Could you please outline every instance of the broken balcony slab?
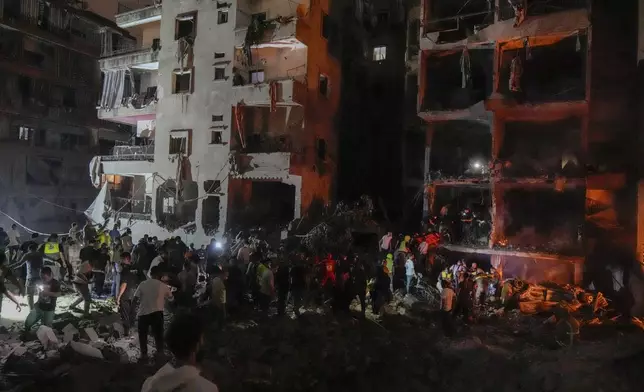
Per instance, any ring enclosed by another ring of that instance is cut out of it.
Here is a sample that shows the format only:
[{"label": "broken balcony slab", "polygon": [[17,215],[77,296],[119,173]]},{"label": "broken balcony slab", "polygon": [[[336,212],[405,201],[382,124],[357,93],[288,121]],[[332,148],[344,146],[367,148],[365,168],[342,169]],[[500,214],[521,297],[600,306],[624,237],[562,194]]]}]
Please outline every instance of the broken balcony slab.
[{"label": "broken balcony slab", "polygon": [[279,106],[300,105],[304,104],[306,97],[306,86],[302,83],[293,79],[285,79],[262,83],[237,86],[233,86],[234,101],[242,103],[248,106],[258,106],[271,105],[271,83],[276,87],[275,101],[275,105]]},{"label": "broken balcony slab", "polygon": [[482,101],[466,109],[439,111],[432,111],[428,110],[419,112],[417,116],[428,122],[435,122],[459,120],[474,121],[487,124],[491,124],[492,116],[491,112],[487,110],[483,101]]},{"label": "broken balcony slab", "polygon": [[159,1],[159,4],[146,7],[115,15],[115,20],[117,25],[122,28],[128,28],[148,23],[159,21],[161,20],[162,12],[162,7]]},{"label": "broken balcony slab", "polygon": [[260,153],[242,154],[244,153],[235,154],[236,177],[246,179],[268,179],[272,180],[283,179],[289,176],[291,153]]},{"label": "broken balcony slab", "polygon": [[580,101],[572,101],[537,103],[538,104],[526,103],[520,104],[497,93],[495,93],[485,101],[486,110],[490,111],[508,121],[522,121],[549,122],[564,119],[573,116],[585,116],[588,112],[589,108],[588,101],[584,100]]},{"label": "broken balcony slab", "polygon": [[122,69],[128,67],[151,70],[157,70],[159,66],[159,53],[161,52],[150,47],[147,48],[135,48],[100,59],[99,64],[101,70],[112,70]]},{"label": "broken balcony slab", "polygon": [[498,22],[484,28],[477,33],[471,35],[465,39],[449,43],[438,43],[439,32],[428,33],[421,36],[421,50],[443,50],[466,47],[474,48],[483,44],[493,42],[500,42],[527,37],[537,37],[563,35],[572,35],[581,30],[588,29],[590,25],[589,11],[585,9],[579,9],[538,16],[531,16],[527,18],[519,26],[515,27],[513,19]]},{"label": "broken balcony slab", "polygon": [[586,187],[586,180],[583,178],[567,178],[562,177],[558,178],[497,178],[492,180],[492,183],[497,187],[506,189],[515,188],[549,188],[553,187],[557,189],[573,189],[582,187]]},{"label": "broken balcony slab", "polygon": [[434,186],[440,186],[447,187],[445,186],[456,187],[474,187],[485,188],[490,186],[490,178],[465,178],[463,179],[442,179],[430,180],[427,185]]}]

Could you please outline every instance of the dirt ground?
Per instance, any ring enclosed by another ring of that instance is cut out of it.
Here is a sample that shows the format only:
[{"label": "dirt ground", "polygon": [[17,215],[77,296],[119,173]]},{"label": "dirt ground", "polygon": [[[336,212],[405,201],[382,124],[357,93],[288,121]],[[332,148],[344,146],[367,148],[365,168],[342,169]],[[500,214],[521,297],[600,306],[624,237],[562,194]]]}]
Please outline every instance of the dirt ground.
[{"label": "dirt ground", "polygon": [[[489,319],[468,329],[461,329],[456,337],[448,339],[443,336],[433,314],[421,310],[406,314],[385,316],[380,322],[349,315],[337,317],[321,312],[310,311],[297,320],[287,317],[281,319],[255,320],[253,316],[230,322],[222,331],[210,331],[207,337],[206,358],[203,365],[204,376],[214,381],[221,391],[429,391],[434,390],[475,392],[480,391],[632,391],[641,389],[641,370],[644,366],[644,332],[630,328],[600,327],[583,330],[580,342],[569,348],[556,348],[548,328],[542,325],[543,319],[514,314],[501,318]],[[139,391],[144,379],[160,366],[132,364],[94,360],[64,351],[61,358],[46,371],[13,375],[17,385],[13,391]]]}]

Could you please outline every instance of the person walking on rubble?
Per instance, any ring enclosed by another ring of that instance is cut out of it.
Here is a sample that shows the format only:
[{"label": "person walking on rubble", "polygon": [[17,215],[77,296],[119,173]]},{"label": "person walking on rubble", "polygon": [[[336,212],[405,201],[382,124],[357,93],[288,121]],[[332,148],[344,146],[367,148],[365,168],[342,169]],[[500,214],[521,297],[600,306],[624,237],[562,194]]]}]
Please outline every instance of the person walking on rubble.
[{"label": "person walking on rubble", "polygon": [[42,283],[39,286],[39,295],[38,300],[35,305],[28,315],[25,321],[24,328],[25,332],[29,332],[34,325],[39,321],[46,326],[51,327],[53,322],[57,299],[61,294],[61,286],[59,281],[53,278],[51,267],[44,267],[40,270]]},{"label": "person walking on rubble", "polygon": [[390,285],[391,287],[391,280],[389,276],[385,271],[383,267],[377,269],[373,290],[371,294],[372,304],[372,311],[374,315],[378,315],[380,310],[382,306],[390,300],[391,296]]},{"label": "person walking on rubble", "polygon": [[[261,276],[259,282],[259,304],[261,312],[268,316],[269,305],[275,293],[275,288],[274,275],[269,262],[267,259],[263,259],[261,266],[265,267],[261,269]],[[258,267],[258,273],[260,270]]]},{"label": "person walking on rubble", "polygon": [[364,263],[356,257],[352,265],[350,273],[351,279],[351,300],[357,296],[359,299],[361,306],[361,313],[364,318],[366,310],[366,306],[367,275]]},{"label": "person walking on rubble", "polygon": [[87,317],[90,313],[90,306],[92,301],[89,287],[89,283],[92,278],[92,266],[88,260],[84,260],[79,266],[73,279],[73,284],[76,291],[79,296],[80,297],[69,306],[69,310],[78,310],[77,306],[82,302],[84,302],[83,315]]},{"label": "person walking on rubble", "polygon": [[132,270],[131,257],[129,253],[124,252],[120,255],[121,261],[121,274],[117,293],[115,298],[119,313],[123,326],[125,335],[129,335],[130,329],[133,325],[134,317],[134,295],[139,285],[139,276]]},{"label": "person walking on rubble", "polygon": [[163,337],[165,301],[173,298],[171,289],[168,285],[161,281],[162,275],[162,270],[158,267],[152,267],[151,274],[151,278],[140,283],[133,295],[134,298],[139,298],[139,306],[137,314],[139,340],[141,347],[141,360],[147,359],[148,353],[147,349],[148,331],[151,328],[158,356],[163,355],[164,342]]},{"label": "person walking on rubble", "polygon": [[42,267],[43,269],[44,262],[42,253],[38,251],[38,246],[34,243],[29,246],[28,252],[23,255],[21,259],[21,263],[24,263],[26,267],[26,286],[27,300],[31,311],[34,306],[34,295],[37,294],[37,287],[40,283],[40,274]]}]

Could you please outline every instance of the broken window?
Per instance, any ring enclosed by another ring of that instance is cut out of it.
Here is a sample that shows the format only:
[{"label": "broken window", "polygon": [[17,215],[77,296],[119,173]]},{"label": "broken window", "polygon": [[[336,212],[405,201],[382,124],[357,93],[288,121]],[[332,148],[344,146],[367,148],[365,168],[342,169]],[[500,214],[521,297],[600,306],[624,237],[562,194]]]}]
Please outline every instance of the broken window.
[{"label": "broken window", "polygon": [[494,59],[494,49],[470,49],[451,53],[439,53],[428,58],[425,73],[425,89],[424,100],[421,105],[422,110],[441,111],[465,109],[485,100],[493,91]]},{"label": "broken window", "polygon": [[387,50],[387,46],[377,46],[373,48],[372,59],[374,61],[382,61],[386,59]]},{"label": "broken window", "polygon": [[329,95],[329,80],[328,76],[323,74],[319,74],[318,91],[322,96],[328,97]]},{"label": "broken window", "polygon": [[225,68],[221,67],[215,67],[214,78],[216,80],[222,80],[226,79],[226,77]]},{"label": "broken window", "polygon": [[550,253],[575,254],[581,250],[582,244],[582,226],[585,220],[585,207],[586,195],[584,189],[569,190],[562,192],[551,189],[510,189],[505,191],[503,195],[504,205],[503,232],[505,242],[515,248],[531,250],[538,250]]},{"label": "broken window", "polygon": [[251,16],[251,25],[256,24],[260,24],[266,21],[267,17],[266,12],[262,12],[260,13],[253,13]]},{"label": "broken window", "polygon": [[250,79],[252,84],[255,84],[264,83],[265,79],[265,74],[263,70],[257,70],[253,71],[249,72]]},{"label": "broken window", "polygon": [[231,3],[227,3],[222,1],[217,1],[217,9],[224,8],[229,8],[231,5]]},{"label": "broken window", "polygon": [[223,24],[228,22],[228,11],[220,11],[222,10],[218,11],[218,24]]},{"label": "broken window", "polygon": [[429,180],[457,180],[468,178],[488,179],[490,172],[492,137],[489,125],[473,121],[452,121],[435,123],[430,147]]},{"label": "broken window", "polygon": [[202,202],[202,217],[201,222],[206,235],[214,235],[219,227],[220,221],[220,198],[216,196],[211,196],[205,198]]},{"label": "broken window", "polygon": [[177,154],[190,155],[190,138],[191,130],[174,130],[170,132],[169,154],[173,155]]},{"label": "broken window", "polygon": [[183,38],[191,38],[193,41],[196,36],[196,21],[197,15],[196,11],[191,13],[183,14],[176,17],[175,23],[175,41]]},{"label": "broken window", "polygon": [[509,122],[505,123],[503,142],[499,155],[499,165],[504,177],[550,177],[559,176],[574,177],[584,174],[584,167],[581,161],[581,121],[577,118],[548,122]]},{"label": "broken window", "polygon": [[187,93],[191,93],[193,84],[192,83],[192,70],[176,70],[172,72],[174,81],[173,86],[173,94]]},{"label": "broken window", "polygon": [[321,32],[322,37],[328,40],[330,36],[331,32],[331,21],[329,15],[323,12],[322,11]]},{"label": "broken window", "polygon": [[499,92],[512,97],[519,102],[529,102],[533,103],[584,100],[586,96],[586,81],[587,37],[584,33],[564,38],[553,44],[537,46],[531,46],[530,40],[512,41],[506,44],[502,49]]},{"label": "broken window", "polygon": [[220,59],[225,57],[225,53],[223,52],[215,52],[214,54],[214,58],[216,59]]},{"label": "broken window", "polygon": [[223,139],[222,132],[220,131],[211,131],[211,140],[210,144],[223,144]]}]

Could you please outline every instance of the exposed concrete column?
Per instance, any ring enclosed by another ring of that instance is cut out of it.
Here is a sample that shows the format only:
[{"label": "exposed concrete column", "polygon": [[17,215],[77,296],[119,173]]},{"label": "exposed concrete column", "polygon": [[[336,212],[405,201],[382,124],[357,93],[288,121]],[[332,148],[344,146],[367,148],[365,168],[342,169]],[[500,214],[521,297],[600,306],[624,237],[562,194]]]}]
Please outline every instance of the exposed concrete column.
[{"label": "exposed concrete column", "polygon": [[[491,197],[492,205],[491,209],[492,229],[490,237],[489,247],[491,247],[500,240],[504,239],[504,209],[503,190],[499,182],[500,174],[493,172],[491,180]],[[495,162],[498,158],[502,147],[504,132],[504,125],[501,119],[494,114],[492,124],[492,161]]]},{"label": "exposed concrete column", "polygon": [[433,204],[434,202],[435,190],[433,186],[430,191],[428,184],[428,180],[430,180],[429,174],[430,166],[431,149],[431,145],[433,138],[434,132],[434,128],[432,124],[428,124],[426,135],[425,149],[424,164],[424,171],[423,186],[424,190],[423,207],[423,216],[428,216],[433,210]]}]

